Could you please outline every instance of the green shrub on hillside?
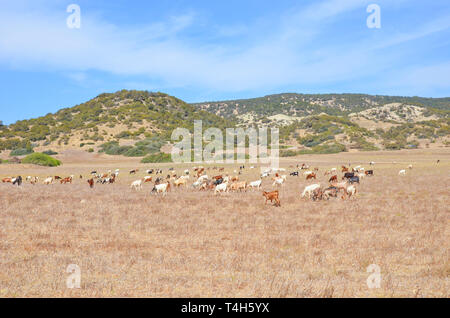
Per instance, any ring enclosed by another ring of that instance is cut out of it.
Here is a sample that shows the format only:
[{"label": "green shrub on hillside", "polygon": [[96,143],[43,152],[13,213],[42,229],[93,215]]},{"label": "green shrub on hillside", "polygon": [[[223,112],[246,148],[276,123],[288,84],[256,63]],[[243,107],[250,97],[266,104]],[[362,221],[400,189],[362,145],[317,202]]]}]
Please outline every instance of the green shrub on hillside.
[{"label": "green shrub on hillside", "polygon": [[343,152],[347,151],[345,145],[339,143],[333,142],[328,144],[320,145],[315,146],[310,149],[304,149],[296,151],[292,150],[281,151],[280,153],[280,157],[289,157],[306,154],[330,154]]},{"label": "green shrub on hillside", "polygon": [[141,163],[161,163],[172,162],[171,154],[159,153],[155,154],[152,154],[145,157],[141,160]]},{"label": "green shrub on hillside", "polygon": [[286,150],[284,151],[280,151],[280,157],[291,157],[295,156],[299,154],[299,152],[294,150]]},{"label": "green shrub on hillside", "polygon": [[120,146],[118,142],[116,141],[113,141],[105,143],[101,145],[100,144],[100,148],[99,152],[103,152],[109,155],[122,155],[126,153],[128,151],[134,147],[130,146]]},{"label": "green shrub on hillside", "polygon": [[164,141],[157,137],[150,137],[138,142],[133,146],[120,146],[118,141],[114,141],[108,142],[101,145],[99,152],[104,152],[110,155],[123,155],[129,157],[143,157],[148,154],[151,154],[159,152],[161,147],[164,145]]},{"label": "green shrub on hillside", "polygon": [[36,164],[37,165],[55,167],[61,165],[60,161],[48,155],[41,153],[34,153],[25,157],[22,161],[22,163]]},{"label": "green shrub on hillside", "polygon": [[129,157],[144,157],[148,152],[144,149],[142,148],[132,147],[124,153],[123,154],[124,156]]},{"label": "green shrub on hillside", "polygon": [[352,140],[351,141],[355,143],[353,147],[362,151],[375,151],[380,149],[372,143],[364,139],[364,137],[354,137],[350,139]]},{"label": "green shrub on hillside", "polygon": [[29,148],[19,148],[11,151],[10,154],[11,157],[16,156],[21,156],[26,155],[34,152],[33,151],[33,150]]},{"label": "green shrub on hillside", "polygon": [[58,153],[58,152],[52,150],[48,150],[41,152],[47,155],[51,155],[49,156],[53,155],[57,155]]},{"label": "green shrub on hillside", "polygon": [[346,147],[343,145],[339,143],[329,143],[331,144],[320,145],[316,146],[311,149],[313,153],[318,154],[328,154],[344,152],[346,151]]},{"label": "green shrub on hillside", "polygon": [[300,144],[301,144],[307,147],[313,147],[318,145],[326,141],[335,139],[334,138],[334,136],[330,133],[321,133],[323,134],[315,135],[309,135],[299,139]]}]

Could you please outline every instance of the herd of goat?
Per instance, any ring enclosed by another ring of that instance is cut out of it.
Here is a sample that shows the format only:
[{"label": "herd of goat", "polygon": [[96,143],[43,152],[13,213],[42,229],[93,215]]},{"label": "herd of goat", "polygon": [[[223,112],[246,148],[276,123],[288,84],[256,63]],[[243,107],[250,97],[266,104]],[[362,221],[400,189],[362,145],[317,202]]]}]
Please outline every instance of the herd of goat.
[{"label": "herd of goat", "polygon": [[[190,179],[194,180],[189,187],[202,191],[212,190],[214,195],[226,192],[241,192],[250,189],[261,190],[263,180],[269,178],[273,181],[272,187],[282,187],[288,177],[285,168],[261,168],[260,179],[249,182],[241,179],[246,166],[240,166],[239,170],[235,169],[234,176],[224,175],[224,167],[193,167],[192,170],[186,169],[178,176],[174,168],[169,168],[165,178],[163,169],[155,168],[146,170],[146,176],[132,182],[130,187],[135,190],[140,191],[145,183],[153,182],[152,193],[161,193],[165,195],[171,188],[187,187]],[[301,194],[302,198],[307,197],[314,201],[340,197],[344,200],[355,196],[360,180],[366,176],[370,177],[374,175],[374,169],[367,170],[360,166],[352,167],[349,163],[348,167],[343,165],[339,169],[343,176],[338,178],[338,168],[333,168],[322,173],[328,180],[328,186],[323,189],[319,183],[307,185]],[[92,189],[95,184],[114,184],[119,175],[119,168],[114,171],[110,170],[106,173],[91,172],[87,182]],[[302,175],[308,180],[318,180],[319,168],[310,169],[308,164],[297,165],[295,171],[289,172],[289,177],[298,177]],[[67,177],[50,176],[44,179],[42,183],[47,185],[57,182],[64,184],[71,184],[76,176],[72,175]],[[266,205],[269,201],[276,206],[281,206],[278,189],[273,191],[262,191]],[[21,176],[2,178],[2,183],[11,183],[18,186],[22,186],[23,180]],[[39,182],[39,177],[27,176],[24,180],[34,185]],[[217,175],[209,177],[207,173],[212,170],[218,171]],[[129,170],[129,175],[136,175],[140,169]],[[399,170],[399,175],[406,175],[406,169]],[[370,166],[374,166],[375,162],[369,162]],[[412,164],[407,167],[412,170]],[[81,174],[78,179],[84,179]],[[249,169],[256,169],[252,165]],[[295,168],[292,164],[289,168]]]}]

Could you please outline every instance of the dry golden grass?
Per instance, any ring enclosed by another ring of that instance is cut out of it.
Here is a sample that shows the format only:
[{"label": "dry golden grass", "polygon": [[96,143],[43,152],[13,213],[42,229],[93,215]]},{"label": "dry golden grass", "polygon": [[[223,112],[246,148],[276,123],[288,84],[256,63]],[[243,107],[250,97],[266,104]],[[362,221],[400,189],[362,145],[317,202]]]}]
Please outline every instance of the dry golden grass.
[{"label": "dry golden grass", "polygon": [[[449,297],[450,264],[449,259],[449,187],[449,151],[442,150],[433,154],[422,151],[308,156],[282,163],[282,167],[305,161],[321,168],[319,183],[327,185],[322,171],[342,164],[363,162],[367,169],[369,158],[377,162],[374,177],[362,180],[356,198],[348,201],[313,202],[299,198],[304,186],[310,183],[302,177],[288,177],[287,184],[280,189],[281,208],[265,205],[260,191],[217,195],[185,189],[174,190],[165,197],[150,195],[151,184],[146,184],[141,192],[131,191],[129,184],[145,174],[143,165],[126,161],[109,162],[95,161],[88,164],[70,163],[58,168],[42,168],[0,165],[0,176],[20,175],[87,175],[92,168],[100,171],[121,168],[118,185],[96,185],[92,191],[84,180],[76,179],[73,185],[54,184],[49,186],[24,184],[21,189],[8,184],[0,184],[0,297],[331,297]],[[66,288],[68,264],[78,264],[81,269],[81,289]],[[381,269],[381,289],[369,289],[366,283],[369,274],[365,271],[370,264],[377,264]],[[247,171],[242,178],[250,182],[257,179],[257,170]],[[415,167],[402,178],[396,174],[411,162]],[[131,167],[141,167],[140,174],[131,177],[124,172]],[[270,180],[264,180],[263,189],[272,189]],[[230,175],[234,168],[228,167]]]}]

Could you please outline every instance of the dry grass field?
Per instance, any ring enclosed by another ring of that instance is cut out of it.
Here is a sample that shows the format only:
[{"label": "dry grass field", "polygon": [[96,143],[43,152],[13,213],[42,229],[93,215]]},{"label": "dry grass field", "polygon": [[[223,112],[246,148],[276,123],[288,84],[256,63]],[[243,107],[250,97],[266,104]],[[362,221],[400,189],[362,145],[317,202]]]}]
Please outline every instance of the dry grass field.
[{"label": "dry grass field", "polygon": [[[19,188],[10,184],[0,184],[0,297],[358,297],[450,297],[449,227],[450,213],[450,151],[445,149],[411,151],[309,155],[282,161],[281,166],[292,172],[290,165],[305,162],[320,169],[318,182],[325,186],[329,177],[323,177],[324,170],[350,163],[369,168],[368,161],[375,161],[375,176],[362,180],[355,198],[344,201],[340,199],[314,202],[299,197],[305,185],[312,183],[303,177],[288,177],[286,184],[280,188],[281,207],[266,205],[260,191],[217,195],[186,189],[173,189],[166,197],[149,194],[153,184],[145,184],[142,191],[132,191],[129,186],[131,182],[145,175],[144,168],[161,167],[166,170],[170,165],[143,165],[134,160],[97,158],[87,161],[63,158],[64,165],[57,168],[48,168],[14,165],[0,165],[0,177],[12,176],[85,175],[83,180],[76,179],[72,185],[31,185],[26,182]],[[87,186],[86,177],[91,170],[104,171],[121,168],[118,184]],[[81,270],[81,288],[69,289],[66,285],[68,264],[77,264]],[[381,287],[370,289],[367,284],[367,266],[377,264],[381,270]],[[246,169],[241,179],[252,181],[258,179],[259,169]],[[414,168],[403,177],[398,176],[398,171],[407,167],[411,162]],[[141,168],[137,176],[129,176],[127,171],[132,168]],[[271,181],[264,180],[263,189],[272,189]],[[236,166],[225,166],[230,175]],[[180,172],[186,168],[174,166]],[[211,176],[218,172],[206,171]]]}]

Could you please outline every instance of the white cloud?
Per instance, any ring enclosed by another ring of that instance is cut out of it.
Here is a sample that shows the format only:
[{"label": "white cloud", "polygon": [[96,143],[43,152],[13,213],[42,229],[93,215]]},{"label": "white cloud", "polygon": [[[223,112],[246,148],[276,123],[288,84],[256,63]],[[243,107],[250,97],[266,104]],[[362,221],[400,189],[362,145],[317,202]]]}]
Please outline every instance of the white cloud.
[{"label": "white cloud", "polygon": [[[239,45],[223,43],[219,44],[202,43],[183,36],[183,32],[196,25],[196,12],[190,12],[156,23],[130,27],[119,27],[89,13],[82,9],[82,26],[79,30],[66,28],[67,13],[50,8],[46,10],[27,10],[26,6],[4,8],[0,13],[0,62],[14,68],[62,71],[76,81],[86,80],[86,73],[91,70],[121,75],[146,77],[152,81],[158,81],[166,87],[198,86],[207,90],[240,91],[286,85],[296,85],[354,80],[395,63],[396,56],[387,54],[380,55],[376,50],[416,39],[449,28],[444,20],[430,24],[409,33],[392,34],[388,39],[369,45],[360,41],[331,46],[324,42],[321,48],[311,45],[311,41],[319,40],[325,27],[340,19],[340,15],[365,7],[366,2],[357,0],[330,0],[320,2],[282,17],[280,23],[269,30],[258,30],[267,34],[261,41]],[[223,26],[220,36],[237,36],[251,31],[246,25]],[[361,10],[363,24],[365,11]]]}]

